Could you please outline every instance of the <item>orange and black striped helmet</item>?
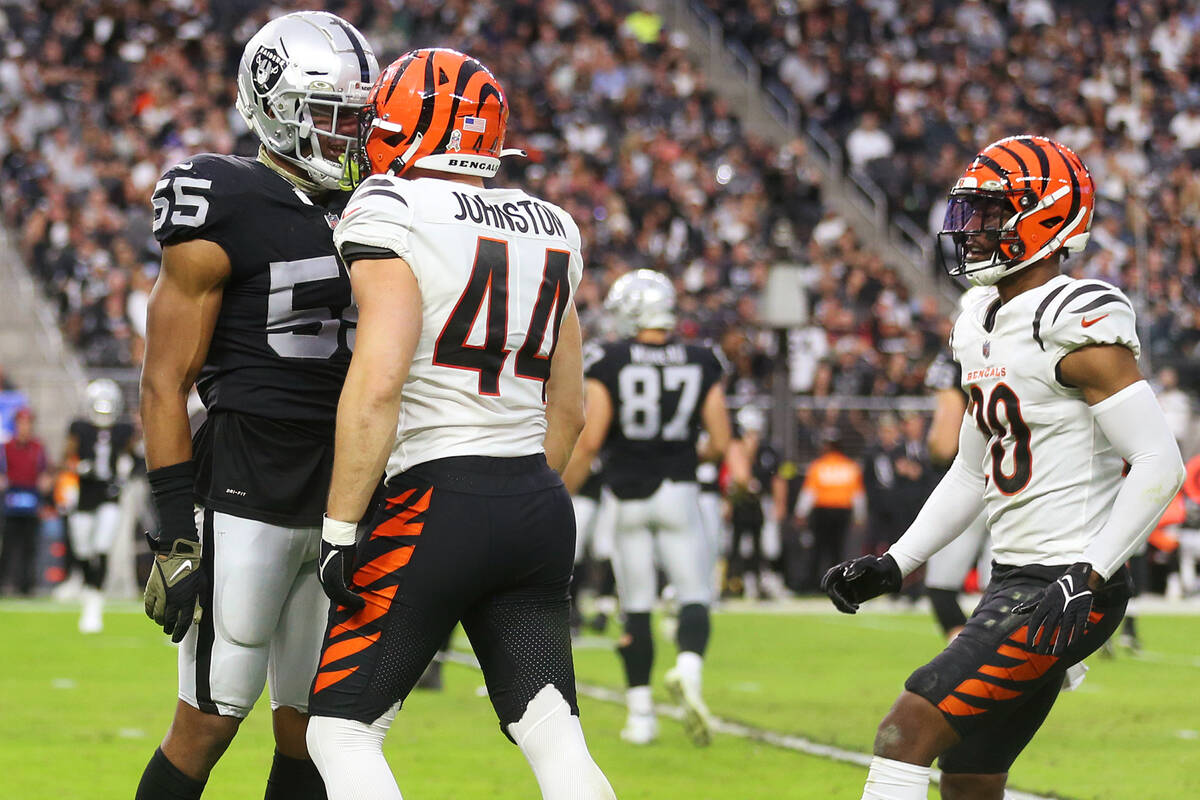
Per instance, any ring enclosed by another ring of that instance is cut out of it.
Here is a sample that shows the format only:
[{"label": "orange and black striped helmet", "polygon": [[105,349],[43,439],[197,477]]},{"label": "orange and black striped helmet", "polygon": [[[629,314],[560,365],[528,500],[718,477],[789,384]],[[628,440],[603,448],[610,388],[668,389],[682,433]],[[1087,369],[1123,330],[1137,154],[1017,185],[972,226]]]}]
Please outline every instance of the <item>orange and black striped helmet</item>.
[{"label": "orange and black striped helmet", "polygon": [[413,166],[445,172],[490,177],[497,173],[501,157],[525,152],[502,150],[510,110],[502,87],[491,71],[475,58],[448,48],[428,48],[408,52],[389,65],[373,84],[360,118],[360,170],[363,177],[381,172],[402,175]]},{"label": "orange and black striped helmet", "polygon": [[[1094,209],[1095,189],[1090,173],[1077,155],[1065,145],[1040,135],[1016,135],[992,143],[975,157],[951,190],[945,220],[939,236],[939,252],[950,275],[965,276],[976,285],[988,285],[1061,251],[1078,252],[1087,246]],[[946,263],[952,245],[954,253],[953,263]]]}]

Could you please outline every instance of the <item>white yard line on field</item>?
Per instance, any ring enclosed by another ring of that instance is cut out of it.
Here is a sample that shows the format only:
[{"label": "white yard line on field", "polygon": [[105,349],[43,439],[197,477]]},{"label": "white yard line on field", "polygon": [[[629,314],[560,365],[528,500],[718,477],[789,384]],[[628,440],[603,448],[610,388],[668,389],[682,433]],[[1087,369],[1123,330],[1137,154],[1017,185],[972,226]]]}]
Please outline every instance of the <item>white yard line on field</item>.
[{"label": "white yard line on field", "polygon": [[[831,760],[865,767],[869,766],[872,757],[866,754],[812,741],[804,737],[782,733],[759,727],[724,719],[717,719],[714,728],[719,733]],[[626,705],[624,692],[616,689],[577,682],[577,694],[599,701],[622,706]],[[441,652],[438,657],[444,661],[479,669],[479,663],[472,654],[459,651]],[[684,715],[680,707],[674,705],[655,703],[656,714],[676,720],[682,720]],[[1006,792],[1005,800],[1053,800],[1048,797],[1019,791],[1009,788]],[[939,782],[941,775],[938,770],[933,770],[933,782]]]}]

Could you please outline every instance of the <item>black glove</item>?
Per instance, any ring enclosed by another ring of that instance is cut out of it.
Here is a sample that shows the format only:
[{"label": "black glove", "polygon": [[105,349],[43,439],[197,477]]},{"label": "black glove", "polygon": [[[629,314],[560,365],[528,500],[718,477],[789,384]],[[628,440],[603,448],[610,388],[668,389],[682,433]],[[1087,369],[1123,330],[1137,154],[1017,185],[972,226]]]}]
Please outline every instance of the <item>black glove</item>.
[{"label": "black glove", "polygon": [[206,580],[202,565],[202,550],[200,541],[187,538],[177,538],[165,549],[160,549],[159,543],[147,534],[147,539],[155,555],[144,593],[145,613],[178,643],[182,640],[193,622],[198,623],[203,615],[199,600]]},{"label": "black glove", "polygon": [[348,540],[354,528],[353,524],[334,521],[326,517],[324,521],[322,541],[320,547],[319,568],[318,572],[320,583],[327,596],[335,603],[357,612],[365,606],[365,599],[351,589],[357,547],[355,543],[336,544],[328,540],[332,538],[339,538],[339,533]]},{"label": "black glove", "polygon": [[1027,645],[1034,653],[1061,656],[1071,644],[1083,637],[1088,626],[1093,599],[1093,594],[1087,583],[1093,569],[1089,563],[1079,562],[1069,567],[1065,573],[1047,587],[1037,596],[1012,608],[1014,614],[1032,613],[1028,623]]},{"label": "black glove", "polygon": [[822,578],[820,586],[828,595],[840,612],[854,614],[862,602],[886,594],[897,592],[901,588],[902,576],[899,567],[890,555],[880,557],[869,555],[841,563],[829,569]]}]

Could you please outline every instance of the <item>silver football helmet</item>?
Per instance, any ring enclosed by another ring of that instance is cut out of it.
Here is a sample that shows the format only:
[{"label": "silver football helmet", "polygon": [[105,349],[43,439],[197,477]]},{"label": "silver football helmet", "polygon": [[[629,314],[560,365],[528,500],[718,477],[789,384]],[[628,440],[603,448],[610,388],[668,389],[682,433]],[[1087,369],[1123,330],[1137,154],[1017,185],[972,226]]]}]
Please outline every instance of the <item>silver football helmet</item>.
[{"label": "silver football helmet", "polygon": [[123,394],[118,384],[110,379],[102,378],[91,381],[87,386],[85,392],[87,405],[86,410],[89,421],[98,427],[106,428],[114,425],[119,419],[124,409],[124,401]]},{"label": "silver football helmet", "polygon": [[609,291],[604,304],[606,310],[614,319],[618,333],[627,336],[633,335],[641,330],[654,329],[673,330],[677,319],[674,312],[676,295],[674,287],[668,278],[659,272],[647,269],[638,269],[622,276],[615,281]]},{"label": "silver football helmet", "polygon": [[379,72],[376,57],[366,39],[354,27],[332,13],[300,10],[267,22],[247,43],[238,66],[236,107],[265,148],[279,158],[302,168],[313,183],[326,190],[352,188],[353,152],[358,146],[358,112],[364,104],[369,90]]}]

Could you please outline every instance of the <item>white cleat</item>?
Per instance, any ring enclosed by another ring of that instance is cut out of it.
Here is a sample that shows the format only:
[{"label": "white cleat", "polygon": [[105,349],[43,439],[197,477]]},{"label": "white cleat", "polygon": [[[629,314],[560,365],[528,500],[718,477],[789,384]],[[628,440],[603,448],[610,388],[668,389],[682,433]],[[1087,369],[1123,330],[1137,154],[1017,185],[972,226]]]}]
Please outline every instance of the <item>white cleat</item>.
[{"label": "white cleat", "polygon": [[620,733],[620,739],[635,745],[646,745],[655,741],[658,737],[658,723],[656,717],[652,714],[638,714],[630,713],[625,726]]},{"label": "white cleat", "polygon": [[672,669],[666,674],[665,684],[673,700],[683,708],[685,732],[696,746],[706,746],[711,743],[713,717],[701,697],[699,687],[694,683],[685,679],[677,669]]},{"label": "white cleat", "polygon": [[82,591],[82,611],[78,625],[80,633],[87,634],[95,634],[103,631],[103,594],[98,590],[88,587]]}]

